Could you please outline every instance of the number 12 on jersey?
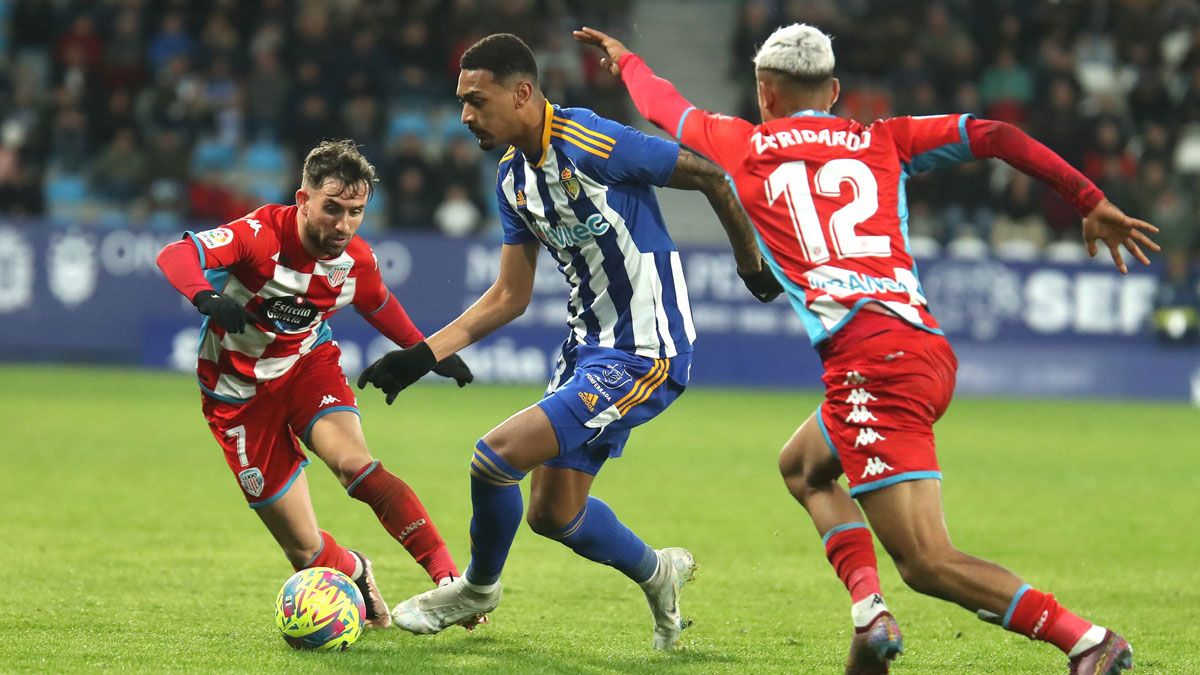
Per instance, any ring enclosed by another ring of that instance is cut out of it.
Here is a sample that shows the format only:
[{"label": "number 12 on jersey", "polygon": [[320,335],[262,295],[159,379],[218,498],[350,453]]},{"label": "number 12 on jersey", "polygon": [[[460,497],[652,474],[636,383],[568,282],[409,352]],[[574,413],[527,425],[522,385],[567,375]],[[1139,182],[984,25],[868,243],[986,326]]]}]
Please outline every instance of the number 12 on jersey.
[{"label": "number 12 on jersey", "polygon": [[772,206],[783,196],[801,249],[806,259],[813,264],[824,264],[832,258],[871,257],[887,257],[891,255],[890,238],[885,235],[859,235],[854,228],[873,216],[878,209],[878,183],[867,165],[857,159],[839,158],[827,162],[818,169],[813,182],[819,196],[836,197],[842,193],[842,183],[849,183],[853,192],[853,199],[829,217],[828,238],[818,215],[809,183],[806,161],[791,161],[780,164],[764,182],[768,205]]}]

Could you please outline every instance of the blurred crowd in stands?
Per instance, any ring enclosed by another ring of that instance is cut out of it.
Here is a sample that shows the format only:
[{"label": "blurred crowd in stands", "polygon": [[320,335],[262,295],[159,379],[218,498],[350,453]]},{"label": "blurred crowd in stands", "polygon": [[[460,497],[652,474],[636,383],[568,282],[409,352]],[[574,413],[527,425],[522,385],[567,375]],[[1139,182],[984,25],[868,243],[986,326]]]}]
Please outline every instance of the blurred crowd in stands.
[{"label": "blurred crowd in stands", "polygon": [[[598,69],[597,51],[577,47],[569,30],[587,22],[619,35],[631,35],[631,0],[580,3],[563,0],[0,0],[0,216],[45,216],[53,221],[176,230],[186,223],[230,220],[265,202],[290,201],[305,152],[321,138],[353,137],[379,169],[381,179],[367,228],[436,229],[457,237],[492,227],[494,158],[479,151],[460,121],[454,90],[461,51],[486,33],[511,30],[535,47],[547,96],[560,105],[582,105],[624,122],[633,112],[620,85]],[[758,45],[780,24],[809,21],[832,34],[844,93],[834,112],[867,122],[888,115],[968,112],[1017,124],[1080,168],[1126,211],[1161,226],[1166,251],[1194,256],[1200,244],[1200,4],[1192,0],[739,0],[728,41],[730,85],[741,89],[740,115],[757,120],[751,60]],[[1077,216],[1062,199],[996,161],[909,180],[910,231],[918,253],[936,250],[1026,258],[1078,255]]]},{"label": "blurred crowd in stands", "polygon": [[[742,0],[732,43],[731,77],[743,88],[740,114],[753,119],[757,112],[752,74],[755,49],[777,26],[797,21],[815,24],[832,35],[843,92],[834,112],[867,123],[883,116],[966,112],[1015,124],[1056,151],[1095,182],[1125,211],[1160,226],[1164,250],[1182,256],[1194,255],[1200,245],[1200,4],[1193,0],[905,0]],[[911,235],[924,248],[946,247],[961,254],[984,249],[1015,258],[1079,255],[1078,216],[1060,197],[1000,162],[973,163],[907,181]]]},{"label": "blurred crowd in stands", "polygon": [[459,55],[472,43],[489,32],[515,32],[536,48],[546,91],[557,104],[587,104],[599,112],[628,121],[628,103],[609,76],[598,77],[597,56],[577,48],[569,32],[591,18],[621,31],[628,14],[627,2],[604,1],[600,18],[563,0],[0,0],[0,216],[44,216],[56,222],[145,227],[174,232],[193,222],[212,223],[233,220],[265,202],[291,202],[305,153],[322,138],[353,137],[379,170],[380,180],[365,226],[369,229],[437,229],[457,237],[482,230],[492,213],[495,158],[482,154],[461,123],[454,93]]}]

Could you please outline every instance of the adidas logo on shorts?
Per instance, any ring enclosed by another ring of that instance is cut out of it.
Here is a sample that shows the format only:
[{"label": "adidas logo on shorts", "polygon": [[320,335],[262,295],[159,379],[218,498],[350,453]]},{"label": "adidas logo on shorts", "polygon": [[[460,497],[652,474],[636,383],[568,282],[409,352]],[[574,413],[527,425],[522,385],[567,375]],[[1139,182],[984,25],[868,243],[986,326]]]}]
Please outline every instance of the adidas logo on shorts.
[{"label": "adidas logo on shorts", "polygon": [[583,402],[589,412],[593,412],[596,404],[599,398],[597,394],[581,392],[578,395]]}]

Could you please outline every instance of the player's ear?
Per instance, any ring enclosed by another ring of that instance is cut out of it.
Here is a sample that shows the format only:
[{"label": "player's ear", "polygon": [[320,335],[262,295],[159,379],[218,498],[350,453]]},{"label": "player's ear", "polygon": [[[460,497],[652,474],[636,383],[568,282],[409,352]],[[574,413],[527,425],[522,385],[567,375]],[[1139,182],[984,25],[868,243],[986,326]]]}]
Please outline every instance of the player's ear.
[{"label": "player's ear", "polygon": [[306,211],[309,198],[307,191],[302,187],[297,190],[295,197],[297,205],[303,210]]},{"label": "player's ear", "polygon": [[839,98],[840,94],[840,80],[837,78],[831,78],[832,86],[831,99],[829,104],[830,110],[835,105]]},{"label": "player's ear", "polygon": [[533,86],[531,82],[527,80],[520,80],[518,83],[514,92],[514,107],[519,108],[523,107],[529,102],[532,97],[533,91]]}]

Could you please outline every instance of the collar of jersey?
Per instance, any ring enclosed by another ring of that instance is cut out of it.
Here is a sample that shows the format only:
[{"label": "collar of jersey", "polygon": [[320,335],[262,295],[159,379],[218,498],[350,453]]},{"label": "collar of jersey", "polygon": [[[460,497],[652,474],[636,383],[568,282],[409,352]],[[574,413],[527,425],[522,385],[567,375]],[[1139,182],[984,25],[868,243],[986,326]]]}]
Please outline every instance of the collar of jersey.
[{"label": "collar of jersey", "polygon": [[790,114],[789,117],[824,117],[828,118],[837,117],[829,113],[813,109],[806,109],[808,110],[803,110]]},{"label": "collar of jersey", "polygon": [[547,159],[549,150],[552,126],[552,119],[554,112],[553,105],[547,100],[545,104],[544,119],[544,127],[541,142],[541,155],[539,159],[533,166],[539,169]]}]

